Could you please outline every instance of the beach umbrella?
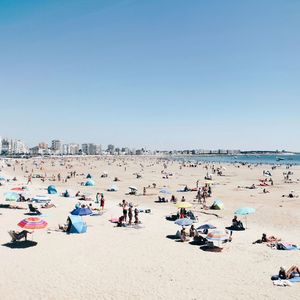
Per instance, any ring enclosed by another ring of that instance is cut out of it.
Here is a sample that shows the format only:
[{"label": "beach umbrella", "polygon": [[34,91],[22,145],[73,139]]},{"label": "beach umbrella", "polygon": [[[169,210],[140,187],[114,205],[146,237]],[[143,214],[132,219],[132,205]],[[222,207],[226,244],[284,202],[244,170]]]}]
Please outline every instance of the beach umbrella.
[{"label": "beach umbrella", "polygon": [[204,224],[200,226],[196,229],[199,230],[206,230],[211,229],[215,229],[217,228],[213,225],[209,224]]},{"label": "beach umbrella", "polygon": [[192,204],[188,202],[182,201],[180,203],[179,201],[176,205],[177,208],[188,208],[192,207]]},{"label": "beach umbrella", "polygon": [[228,235],[225,233],[221,231],[215,230],[209,233],[208,234],[206,238],[208,239],[206,240],[215,241],[223,241],[228,239]]},{"label": "beach umbrella", "polygon": [[237,209],[234,214],[237,215],[246,215],[251,214],[255,212],[255,209],[250,207],[243,207],[238,209]]},{"label": "beach umbrella", "polygon": [[207,234],[207,235],[206,239],[213,242],[216,241],[217,241],[219,246],[220,242],[224,241],[229,239],[228,234],[225,233],[221,231],[215,230],[211,232]]},{"label": "beach umbrella", "polygon": [[71,215],[75,215],[82,216],[91,215],[92,213],[91,209],[90,209],[86,207],[82,208],[83,207],[77,207],[79,208],[75,208],[71,213]]},{"label": "beach umbrella", "polygon": [[24,219],[17,224],[18,226],[23,228],[25,229],[29,229],[33,230],[38,229],[42,229],[46,227],[47,227],[48,223],[44,220],[43,220],[38,217],[29,217]]},{"label": "beach umbrella", "polygon": [[5,200],[8,201],[15,201],[19,200],[20,196],[18,193],[14,192],[8,192],[4,194]]},{"label": "beach umbrella", "polygon": [[238,209],[237,209],[234,214],[236,215],[240,215],[245,216],[246,224],[246,229],[247,227],[247,215],[254,213],[255,213],[256,210],[254,208],[248,207],[243,207]]},{"label": "beach umbrella", "polygon": [[176,225],[185,226],[189,226],[193,224],[193,220],[192,220],[188,218],[184,218],[180,219],[177,219],[175,222]]},{"label": "beach umbrella", "polygon": [[214,184],[214,181],[212,180],[204,180],[204,184]]},{"label": "beach umbrella", "polygon": [[111,185],[108,190],[109,191],[113,191],[111,192],[115,191],[118,191],[119,190],[117,186],[118,185]]},{"label": "beach umbrella", "polygon": [[5,181],[6,179],[2,176],[0,176],[0,181]]},{"label": "beach umbrella", "polygon": [[163,194],[171,194],[171,192],[166,188],[164,188],[159,191],[159,192]]},{"label": "beach umbrella", "polygon": [[24,189],[20,187],[16,187],[11,189],[13,191],[23,192],[24,190]]},{"label": "beach umbrella", "polygon": [[137,188],[133,186],[129,186],[129,189],[136,191],[139,190]]}]

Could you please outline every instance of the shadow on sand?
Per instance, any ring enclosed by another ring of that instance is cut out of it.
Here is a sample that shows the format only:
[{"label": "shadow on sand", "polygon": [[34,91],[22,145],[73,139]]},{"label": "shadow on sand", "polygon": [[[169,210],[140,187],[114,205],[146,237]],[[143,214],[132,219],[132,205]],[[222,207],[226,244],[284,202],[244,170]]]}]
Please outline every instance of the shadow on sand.
[{"label": "shadow on sand", "polygon": [[34,241],[28,240],[27,241],[23,241],[11,242],[3,244],[1,245],[12,249],[23,249],[33,247],[37,245],[38,243]]},{"label": "shadow on sand", "polygon": [[222,252],[223,248],[222,248],[215,246],[211,247],[213,246],[203,246],[199,248],[202,250],[208,252],[215,252],[219,253],[217,252]]}]

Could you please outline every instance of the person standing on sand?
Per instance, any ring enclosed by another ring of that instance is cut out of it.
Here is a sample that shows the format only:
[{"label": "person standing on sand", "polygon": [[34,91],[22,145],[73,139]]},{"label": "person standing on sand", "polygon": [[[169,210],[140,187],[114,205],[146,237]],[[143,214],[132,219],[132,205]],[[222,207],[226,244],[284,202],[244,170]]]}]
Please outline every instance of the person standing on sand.
[{"label": "person standing on sand", "polygon": [[135,207],[134,214],[135,219],[134,223],[137,224],[139,223],[138,214],[139,214],[139,210],[136,208]]},{"label": "person standing on sand", "polygon": [[133,224],[132,223],[133,213],[132,209],[132,205],[130,202],[128,212],[129,221],[129,225]]},{"label": "person standing on sand", "polygon": [[30,182],[32,185],[32,175],[31,173],[28,177],[27,186]]},{"label": "person standing on sand", "polygon": [[122,200],[123,215],[125,223],[127,220],[127,212],[128,214],[127,206],[127,202],[124,200]]},{"label": "person standing on sand", "polygon": [[100,193],[97,193],[96,195],[96,199],[95,203],[99,203],[99,197]]},{"label": "person standing on sand", "polygon": [[104,198],[104,194],[103,193],[101,194],[100,205],[101,209],[104,210],[105,199]]}]

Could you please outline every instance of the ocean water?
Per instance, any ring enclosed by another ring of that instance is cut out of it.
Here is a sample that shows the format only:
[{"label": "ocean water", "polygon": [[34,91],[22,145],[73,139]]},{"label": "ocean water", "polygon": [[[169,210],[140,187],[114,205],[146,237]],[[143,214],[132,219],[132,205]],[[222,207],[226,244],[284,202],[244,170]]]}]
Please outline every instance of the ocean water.
[{"label": "ocean water", "polygon": [[203,155],[181,156],[177,156],[173,158],[177,160],[201,162],[216,162],[235,163],[239,163],[262,164],[273,164],[296,165],[300,165],[300,154],[293,155],[239,155],[235,156],[223,155]]}]

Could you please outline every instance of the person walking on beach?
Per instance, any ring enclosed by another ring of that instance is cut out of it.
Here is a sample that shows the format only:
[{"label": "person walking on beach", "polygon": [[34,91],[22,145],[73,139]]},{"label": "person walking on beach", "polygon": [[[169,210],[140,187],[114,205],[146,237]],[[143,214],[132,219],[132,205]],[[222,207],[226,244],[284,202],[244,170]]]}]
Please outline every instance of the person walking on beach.
[{"label": "person walking on beach", "polygon": [[100,205],[101,209],[104,210],[105,199],[104,198],[104,194],[103,193],[101,194]]}]

